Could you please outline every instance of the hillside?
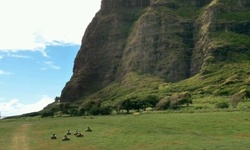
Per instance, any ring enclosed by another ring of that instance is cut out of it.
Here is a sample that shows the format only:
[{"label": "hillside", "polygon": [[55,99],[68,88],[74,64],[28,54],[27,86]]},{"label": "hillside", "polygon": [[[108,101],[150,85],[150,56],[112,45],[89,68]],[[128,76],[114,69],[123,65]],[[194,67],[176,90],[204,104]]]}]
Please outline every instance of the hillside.
[{"label": "hillside", "polygon": [[82,107],[95,105],[99,107],[104,106],[113,106],[125,100],[132,99],[141,100],[151,96],[158,100],[170,95],[187,91],[191,94],[193,99],[199,101],[208,100],[203,97],[222,97],[223,101],[233,94],[242,90],[249,91],[250,77],[250,0],[141,0],[102,0],[101,8],[89,25],[82,39],[82,45],[75,59],[72,78],[67,83],[62,91],[60,98],[61,102],[73,104]]}]

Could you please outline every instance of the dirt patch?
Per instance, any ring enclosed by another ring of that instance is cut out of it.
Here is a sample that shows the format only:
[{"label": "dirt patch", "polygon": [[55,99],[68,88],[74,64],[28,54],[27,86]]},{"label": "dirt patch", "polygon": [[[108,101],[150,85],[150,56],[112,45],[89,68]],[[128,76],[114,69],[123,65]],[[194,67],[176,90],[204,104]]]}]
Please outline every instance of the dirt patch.
[{"label": "dirt patch", "polygon": [[12,141],[12,149],[14,150],[19,149],[26,150],[30,150],[28,146],[28,141],[29,141],[28,139],[27,132],[30,125],[28,124],[23,124],[17,128],[13,136]]},{"label": "dirt patch", "polygon": [[243,133],[235,135],[239,138],[246,138],[250,137],[250,134],[246,133]]}]

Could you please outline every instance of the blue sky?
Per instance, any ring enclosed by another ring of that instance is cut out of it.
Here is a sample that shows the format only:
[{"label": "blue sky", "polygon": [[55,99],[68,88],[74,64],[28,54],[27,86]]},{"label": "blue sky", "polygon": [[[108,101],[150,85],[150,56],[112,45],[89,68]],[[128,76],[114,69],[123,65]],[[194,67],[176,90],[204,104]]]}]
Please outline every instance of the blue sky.
[{"label": "blue sky", "polygon": [[14,0],[1,0],[0,3],[0,86],[0,111],[2,116],[17,115],[40,110],[53,101],[56,96],[60,96],[61,91],[66,83],[70,78],[72,74],[74,59],[79,49],[81,43],[81,39],[87,26],[100,8],[101,0]]}]

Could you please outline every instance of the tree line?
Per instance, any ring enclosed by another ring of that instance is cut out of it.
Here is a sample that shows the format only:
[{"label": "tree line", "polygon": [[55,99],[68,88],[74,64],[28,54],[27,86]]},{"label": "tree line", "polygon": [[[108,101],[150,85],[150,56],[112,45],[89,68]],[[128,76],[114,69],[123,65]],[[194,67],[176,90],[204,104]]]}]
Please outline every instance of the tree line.
[{"label": "tree line", "polygon": [[192,103],[191,94],[188,92],[184,92],[180,93],[176,93],[169,96],[162,98],[157,97],[159,96],[153,95],[148,95],[144,96],[132,95],[126,97],[117,102],[115,102],[111,104],[106,104],[101,101],[102,100],[87,101],[80,105],[80,107],[77,105],[69,103],[61,103],[58,96],[55,98],[55,102],[52,107],[48,110],[46,110],[42,111],[41,116],[44,117],[50,116],[57,115],[59,116],[63,114],[67,114],[71,116],[97,115],[109,115],[115,112],[118,114],[124,113],[128,114],[133,110],[138,112],[147,110],[145,109],[148,108],[154,108],[157,110],[175,109],[179,108],[183,105],[190,106],[188,105]]}]

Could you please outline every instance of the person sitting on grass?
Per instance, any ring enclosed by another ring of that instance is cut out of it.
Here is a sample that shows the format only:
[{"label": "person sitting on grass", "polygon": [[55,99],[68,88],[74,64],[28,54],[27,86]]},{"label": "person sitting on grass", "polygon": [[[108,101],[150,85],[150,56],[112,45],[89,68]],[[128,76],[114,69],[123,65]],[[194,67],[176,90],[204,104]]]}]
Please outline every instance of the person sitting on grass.
[{"label": "person sitting on grass", "polygon": [[83,137],[83,134],[79,132],[76,136],[77,137]]},{"label": "person sitting on grass", "polygon": [[80,132],[77,130],[79,129],[75,130],[74,135],[76,135]]},{"label": "person sitting on grass", "polygon": [[63,141],[69,141],[70,139],[66,136],[68,135],[64,135],[64,136],[62,140]]},{"label": "person sitting on grass", "polygon": [[56,134],[52,134],[51,139],[57,139]]},{"label": "person sitting on grass", "polygon": [[91,127],[86,127],[88,128],[84,131],[88,132],[92,132],[93,131],[89,128]]},{"label": "person sitting on grass", "polygon": [[69,129],[66,134],[67,135],[71,135],[71,131]]}]

